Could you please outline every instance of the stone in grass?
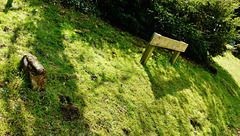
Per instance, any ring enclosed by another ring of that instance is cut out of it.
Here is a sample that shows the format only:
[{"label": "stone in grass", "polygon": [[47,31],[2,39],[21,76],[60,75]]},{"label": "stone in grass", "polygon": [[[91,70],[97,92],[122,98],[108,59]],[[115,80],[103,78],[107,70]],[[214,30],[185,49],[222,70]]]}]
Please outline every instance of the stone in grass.
[{"label": "stone in grass", "polygon": [[21,61],[21,67],[23,70],[28,76],[31,82],[32,89],[42,91],[44,91],[46,87],[47,79],[47,72],[46,70],[41,64],[38,60],[37,57],[31,54],[26,54],[28,55],[24,55]]}]

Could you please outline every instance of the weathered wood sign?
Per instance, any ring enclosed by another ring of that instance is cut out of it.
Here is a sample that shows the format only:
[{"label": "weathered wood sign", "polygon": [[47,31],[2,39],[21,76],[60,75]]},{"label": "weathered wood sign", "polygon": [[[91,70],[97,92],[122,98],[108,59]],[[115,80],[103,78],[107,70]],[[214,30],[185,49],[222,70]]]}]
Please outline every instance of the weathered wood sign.
[{"label": "weathered wood sign", "polygon": [[187,49],[188,46],[189,45],[183,42],[171,39],[163,36],[155,32],[152,37],[150,43],[146,49],[141,59],[141,63],[144,64],[146,64],[147,60],[150,58],[151,54],[153,51],[155,47],[156,46],[165,48],[170,49],[175,51],[173,55],[170,60],[171,64],[173,64],[176,60],[180,53],[181,52],[185,52],[186,48]]}]

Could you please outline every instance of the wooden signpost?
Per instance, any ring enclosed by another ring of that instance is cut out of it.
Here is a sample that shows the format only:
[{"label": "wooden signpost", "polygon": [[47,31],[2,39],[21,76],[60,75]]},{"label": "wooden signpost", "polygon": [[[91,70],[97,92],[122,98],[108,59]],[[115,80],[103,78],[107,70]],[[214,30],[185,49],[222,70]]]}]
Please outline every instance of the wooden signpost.
[{"label": "wooden signpost", "polygon": [[151,54],[153,51],[155,47],[156,46],[165,48],[174,50],[175,51],[173,55],[170,60],[171,64],[173,64],[176,60],[178,57],[180,53],[181,52],[185,52],[186,48],[187,50],[188,44],[186,44],[186,43],[175,40],[162,36],[159,34],[155,32],[152,37],[150,43],[146,49],[141,59],[141,63],[145,65],[148,59],[150,58]]}]

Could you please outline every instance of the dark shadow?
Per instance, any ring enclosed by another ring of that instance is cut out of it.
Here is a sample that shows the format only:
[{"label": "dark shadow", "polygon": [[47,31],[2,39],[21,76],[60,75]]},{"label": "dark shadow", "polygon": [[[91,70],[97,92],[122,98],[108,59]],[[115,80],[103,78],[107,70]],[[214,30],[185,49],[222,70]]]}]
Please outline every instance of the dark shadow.
[{"label": "dark shadow", "polygon": [[[149,64],[143,65],[144,68],[149,77],[150,80],[152,84],[152,91],[153,91],[156,98],[157,99],[158,99],[168,94],[173,95],[175,92],[180,91],[184,89],[187,89],[194,84],[198,84],[196,85],[201,86],[204,84],[199,83],[199,81],[190,82],[189,78],[190,79],[195,79],[199,75],[191,70],[193,67],[195,70],[195,66],[191,65],[185,66],[184,65],[185,69],[179,67],[183,65],[177,59],[177,62],[172,65],[170,63],[167,58],[161,59],[157,58],[157,54],[169,54],[169,51],[165,50],[161,49],[155,49],[154,54],[152,57],[155,64],[154,66],[150,66]],[[218,70],[218,74],[216,75],[211,73],[209,69],[197,64],[195,64],[195,65],[200,68],[197,69],[208,72],[212,76],[212,80],[217,80],[218,82],[222,82],[221,84],[221,88],[226,88],[226,90],[230,95],[237,96],[239,93],[240,88],[239,87],[233,77],[225,70],[222,67],[215,63],[214,65],[216,66]],[[163,77],[168,77],[168,75],[175,76],[170,72],[174,71],[177,75],[180,75],[175,78],[169,79],[160,78]],[[208,79],[204,77],[200,78],[202,79],[204,83],[209,83]],[[164,71],[158,70],[160,69],[164,69]],[[160,64],[160,61],[164,61],[162,62]],[[166,73],[169,71],[170,73]],[[193,63],[195,62],[190,62]]]},{"label": "dark shadow", "polygon": [[[229,95],[233,96],[238,99],[240,99],[240,87],[236,82],[235,80],[230,73],[218,64],[216,63],[213,65],[215,65],[218,71],[218,74],[216,75],[212,74],[213,77],[219,82],[220,82],[220,83],[224,89]],[[210,70],[209,73],[211,73]]]},{"label": "dark shadow", "polygon": [[[192,85],[191,83],[187,81],[182,81],[186,79],[186,75],[183,72],[179,71],[178,71],[180,76],[169,80],[164,79],[163,77],[166,76],[166,73],[162,73],[159,71],[156,70],[159,68],[155,68],[157,69],[152,71],[154,71],[154,76],[147,65],[144,65],[144,68],[149,77],[150,81],[152,84],[152,90],[154,93],[156,99],[163,97],[168,94],[175,95],[173,94],[179,90],[182,90],[187,88],[191,86]],[[166,66],[165,68],[167,69]],[[181,82],[183,83],[178,83]]]},{"label": "dark shadow", "polygon": [[[224,121],[233,134],[237,134],[236,130],[239,126],[239,117],[240,109],[239,111],[240,95],[240,87],[229,72],[224,69],[218,64],[214,64],[218,70],[218,74],[216,75],[212,74],[209,70],[196,64],[193,65],[189,63],[183,64],[177,60],[177,62],[171,66],[168,61],[168,58],[164,58],[163,60],[156,58],[152,60],[150,64],[144,65],[144,68],[149,78],[152,85],[152,90],[154,95],[157,100],[163,98],[167,95],[176,96],[178,99],[180,104],[186,102],[184,97],[180,98],[177,97],[175,93],[179,91],[183,91],[185,89],[192,90],[192,86],[198,88],[193,90],[198,91],[196,93],[208,102],[204,103],[207,107],[205,112],[208,114],[206,121],[210,121],[210,122],[215,125],[219,128],[210,128],[213,134],[217,134],[224,131],[224,125],[219,126],[223,120]],[[201,128],[203,124],[196,118],[190,118],[189,122],[196,130]],[[224,114],[222,119],[220,114],[219,116],[219,111],[215,111],[217,103],[214,100],[222,101],[222,111]],[[178,125],[181,126],[180,131],[185,132],[188,130],[180,118]],[[169,77],[174,77],[173,73],[170,73],[174,71],[175,75],[179,75],[173,78],[163,79]],[[160,64],[159,61],[163,61]],[[214,102],[211,102],[212,98]],[[205,71],[206,75],[203,74]],[[161,52],[157,52],[156,54]],[[216,97],[214,99],[212,97]]]},{"label": "dark shadow", "polygon": [[8,51],[8,52],[4,55],[6,62],[4,66],[5,70],[3,73],[6,74],[4,81],[5,82],[1,89],[1,98],[4,102],[3,107],[4,105],[4,109],[3,110],[7,112],[4,114],[2,114],[3,117],[7,122],[9,126],[8,126],[10,131],[4,132],[6,133],[1,135],[13,135],[18,134],[18,135],[26,133],[25,132],[25,130],[23,128],[25,124],[26,121],[22,111],[23,110],[21,104],[17,101],[17,97],[15,93],[15,92],[12,91],[18,87],[16,86],[12,86],[12,81],[13,75],[18,76],[22,75],[21,74],[18,69],[20,67],[11,69],[10,68],[12,65],[11,59],[10,58],[12,57],[12,53],[16,51],[18,49],[13,46],[9,45],[5,47],[10,49]]},{"label": "dark shadow", "polygon": [[5,6],[4,12],[7,14],[9,10],[12,6],[13,0],[8,0]]},{"label": "dark shadow", "polygon": [[19,36],[20,27],[16,27],[18,28],[15,28],[13,32],[14,34],[12,38],[11,39],[12,44],[16,43],[16,41]]},{"label": "dark shadow", "polygon": [[[227,127],[228,125],[228,129],[231,130],[233,135],[237,135],[237,131],[236,131],[239,126],[239,117],[240,109],[239,111],[240,95],[240,87],[236,82],[235,80],[229,72],[219,65],[215,63],[214,66],[216,66],[218,70],[218,74],[216,75],[210,73],[212,72],[207,69],[207,71],[212,75],[212,79],[208,79],[202,76],[201,83],[198,83],[199,81],[196,81],[202,89],[203,90],[198,90],[198,93],[205,99],[209,99],[209,90],[217,90],[212,92],[217,99],[221,100],[222,104],[223,102],[223,107],[222,108],[225,113],[226,114],[222,116],[225,118],[220,118],[225,121]],[[209,116],[208,118],[211,122],[217,126],[219,122],[220,125],[218,111],[214,110],[216,104],[217,103],[213,102],[212,103],[208,103],[208,112]],[[224,131],[224,127],[223,126],[219,126],[219,131]],[[215,129],[216,128],[212,128],[211,129],[214,133]]]},{"label": "dark shadow", "polygon": [[[67,56],[63,53],[66,48],[64,44],[65,41],[72,43],[76,41],[81,41],[89,43],[89,47],[99,50],[112,49],[120,49],[126,58],[134,56],[129,51],[134,52],[138,52],[138,48],[135,46],[142,46],[135,42],[134,42],[134,46],[126,43],[125,41],[134,41],[132,38],[125,38],[126,34],[122,32],[121,35],[115,33],[115,29],[109,29],[102,21],[96,22],[91,20],[91,17],[79,13],[80,16],[73,15],[70,10],[61,10],[62,7],[56,6],[50,6],[47,4],[40,1],[27,1],[30,5],[36,8],[28,12],[26,19],[30,20],[25,22],[14,27],[11,39],[11,44],[19,44],[21,39],[19,35],[31,35],[31,38],[23,46],[31,49],[29,53],[35,55],[42,64],[48,70],[48,80],[46,92],[37,92],[29,88],[29,80],[25,77],[24,84],[18,93],[23,101],[24,99],[24,105],[26,109],[32,116],[32,127],[36,135],[43,134],[41,135],[48,134],[75,135],[80,132],[84,133],[88,133],[88,125],[84,116],[84,109],[86,105],[84,100],[84,96],[82,90],[78,90],[77,84],[79,84],[75,76],[66,78],[66,74],[71,75],[77,72],[72,65],[70,61],[71,56]],[[84,71],[92,76],[101,77],[101,80],[97,79],[91,79],[95,81],[93,87],[88,89],[93,91],[106,82],[115,82],[105,74],[94,75],[94,73],[90,71]],[[9,133],[13,135],[24,135],[28,130],[24,129],[23,126],[27,126],[29,123],[24,118],[20,118],[22,123],[22,127],[17,127],[12,125]],[[74,29],[76,33],[69,35],[62,34],[66,25]],[[36,21],[30,21],[36,14],[41,14],[41,19]],[[125,70],[127,76],[121,80],[128,80],[131,76],[131,71]],[[10,118],[18,118],[17,114],[12,112],[9,115]],[[7,74],[6,77],[12,80],[17,75]],[[84,57],[79,54],[79,60],[84,62]],[[112,58],[117,55],[115,51],[111,51]],[[6,111],[9,107],[9,101],[6,100]],[[102,33],[107,29],[110,33]],[[39,124],[43,124],[47,124],[43,126],[39,126]],[[67,102],[62,102],[64,98]],[[41,11],[37,9],[41,7]],[[62,84],[58,82],[62,80]],[[30,29],[34,31],[29,32]],[[76,110],[77,107],[80,111]],[[23,73],[21,76],[25,76]]]}]

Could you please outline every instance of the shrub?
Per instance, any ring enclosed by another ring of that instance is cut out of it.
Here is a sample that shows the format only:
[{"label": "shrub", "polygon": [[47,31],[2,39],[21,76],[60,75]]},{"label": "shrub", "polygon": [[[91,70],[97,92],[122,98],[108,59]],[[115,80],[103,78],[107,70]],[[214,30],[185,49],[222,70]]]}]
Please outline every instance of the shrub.
[{"label": "shrub", "polygon": [[129,1],[125,0],[105,0],[103,1],[99,0],[98,6],[105,17],[106,17],[111,21],[120,26],[124,29],[129,31],[146,39],[149,39],[152,33],[155,31],[163,35],[179,40],[181,40],[189,44],[189,46],[185,54],[188,57],[194,60],[203,62],[204,63],[209,62],[213,56],[221,55],[225,50],[224,42],[230,42],[238,38],[238,34],[236,30],[238,23],[238,18],[234,18],[234,11],[238,6],[237,1],[229,0],[210,0],[212,1],[204,0],[163,0],[159,1],[143,0],[133,0]]},{"label": "shrub", "polygon": [[220,55],[225,51],[225,47],[224,42],[229,42],[238,38],[238,34],[236,30],[238,22],[238,18],[234,18],[234,9],[238,8],[238,3],[231,0],[213,0],[209,1],[187,0],[184,1],[180,0],[163,0],[154,2],[154,7],[152,11],[154,15],[155,19],[155,30],[166,36],[187,42],[189,46],[186,52],[187,56],[192,59],[203,62],[208,62],[211,58],[215,56]]},{"label": "shrub", "polygon": [[238,4],[237,0],[162,0],[59,0],[64,4],[79,10],[85,13],[92,14],[96,13],[99,9],[101,16],[107,19],[124,30],[128,31],[145,39],[149,40],[154,31],[171,38],[183,41],[189,44],[189,46],[185,54],[189,58],[204,63],[208,62],[213,57],[223,54],[225,47],[224,43],[228,43],[238,39],[239,37],[236,29],[239,23],[239,19],[235,17],[234,10],[238,8]]},{"label": "shrub", "polygon": [[150,7],[152,7],[153,2],[151,1],[153,0],[98,0],[98,8],[101,12],[102,13],[102,17],[107,19],[112,23],[115,25],[119,26],[123,30],[131,32],[133,34],[138,35],[142,37],[145,37],[145,39],[149,39],[150,38],[153,31],[153,27],[150,25],[152,25],[153,17],[149,13],[148,11]]}]

